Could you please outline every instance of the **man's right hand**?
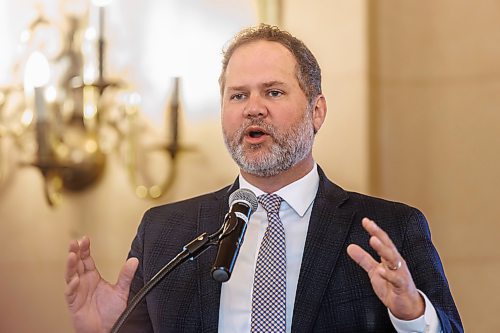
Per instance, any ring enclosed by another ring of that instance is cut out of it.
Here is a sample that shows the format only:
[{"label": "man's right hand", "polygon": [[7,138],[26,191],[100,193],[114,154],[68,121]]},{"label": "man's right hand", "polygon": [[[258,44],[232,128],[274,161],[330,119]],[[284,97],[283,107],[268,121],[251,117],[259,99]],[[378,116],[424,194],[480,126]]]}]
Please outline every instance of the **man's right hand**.
[{"label": "man's right hand", "polygon": [[129,258],[122,268],[117,281],[115,285],[110,284],[101,277],[90,254],[90,241],[88,237],[84,237],[78,241],[74,240],[70,242],[65,279],[67,284],[65,294],[68,307],[74,328],[76,333],[105,333],[109,332],[115,322],[126,307],[131,281],[138,266],[138,262],[137,258]]}]

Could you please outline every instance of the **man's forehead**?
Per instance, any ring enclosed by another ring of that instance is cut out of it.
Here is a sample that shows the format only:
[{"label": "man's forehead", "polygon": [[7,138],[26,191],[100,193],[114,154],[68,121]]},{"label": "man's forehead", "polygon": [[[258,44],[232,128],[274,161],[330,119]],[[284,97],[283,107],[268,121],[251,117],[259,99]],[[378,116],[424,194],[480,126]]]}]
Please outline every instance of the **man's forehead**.
[{"label": "man's forehead", "polygon": [[280,82],[286,83],[289,85],[296,85],[290,81],[295,81],[300,86],[297,75],[298,71],[298,64],[292,53],[284,46],[280,43],[275,41],[261,40],[257,40],[240,45],[234,50],[229,59],[223,75],[221,83],[224,91],[228,91],[230,88],[236,90],[240,87],[252,85],[273,84]]},{"label": "man's forehead", "polygon": [[229,60],[229,62],[237,55],[244,55],[250,53],[257,53],[264,54],[277,53],[283,56],[289,56],[295,59],[293,55],[289,49],[280,43],[276,41],[272,41],[261,39],[253,41],[247,42],[240,45],[235,48]]},{"label": "man's forehead", "polygon": [[249,74],[253,74],[252,71],[256,71],[265,70],[271,72],[282,72],[288,74],[295,74],[298,65],[296,60],[290,51],[280,44],[276,42],[260,41],[243,45],[234,51],[234,52],[229,60],[226,70],[226,76],[234,71],[240,76],[242,71],[250,71]]}]

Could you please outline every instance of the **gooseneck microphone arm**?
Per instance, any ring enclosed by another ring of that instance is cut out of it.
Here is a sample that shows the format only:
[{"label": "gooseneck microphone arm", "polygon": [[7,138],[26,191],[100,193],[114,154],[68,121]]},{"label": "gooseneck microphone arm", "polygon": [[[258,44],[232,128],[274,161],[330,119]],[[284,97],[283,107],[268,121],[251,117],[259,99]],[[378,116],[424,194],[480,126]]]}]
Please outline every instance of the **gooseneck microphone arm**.
[{"label": "gooseneck microphone arm", "polygon": [[131,313],[149,292],[171,272],[180,265],[190,259],[194,259],[207,250],[209,247],[218,245],[220,241],[232,233],[235,229],[237,224],[235,222],[237,221],[235,213],[231,212],[226,215],[225,220],[220,229],[210,235],[205,232],[184,246],[182,251],[154,275],[139,291],[132,299],[113,326],[110,333],[117,333],[123,325]]}]

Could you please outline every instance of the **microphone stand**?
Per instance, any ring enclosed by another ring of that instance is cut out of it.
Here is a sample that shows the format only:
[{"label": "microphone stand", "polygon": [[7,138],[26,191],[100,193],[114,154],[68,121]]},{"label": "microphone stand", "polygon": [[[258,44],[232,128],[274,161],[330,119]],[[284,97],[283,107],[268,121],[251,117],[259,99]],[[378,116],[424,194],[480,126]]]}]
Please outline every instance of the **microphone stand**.
[{"label": "microphone stand", "polygon": [[220,241],[232,233],[236,227],[236,216],[231,218],[229,217],[236,214],[232,212],[227,214],[226,214],[224,223],[219,230],[209,236],[206,232],[200,235],[183,247],[182,251],[154,275],[139,291],[132,299],[113,326],[110,333],[117,333],[123,325],[131,313],[148,293],[172,271],[180,265],[190,259],[193,260],[210,247],[219,244]]}]

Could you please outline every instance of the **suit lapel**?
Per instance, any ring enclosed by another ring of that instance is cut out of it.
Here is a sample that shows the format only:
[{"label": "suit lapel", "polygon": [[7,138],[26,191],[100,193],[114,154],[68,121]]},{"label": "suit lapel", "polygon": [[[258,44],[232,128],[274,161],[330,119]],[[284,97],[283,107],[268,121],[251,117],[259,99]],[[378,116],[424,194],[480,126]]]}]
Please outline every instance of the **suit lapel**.
[{"label": "suit lapel", "polygon": [[[198,278],[200,289],[201,319],[202,327],[202,332],[217,332],[220,302],[221,283],[215,281],[211,276],[211,271],[217,252],[216,246],[210,248],[196,259],[197,261]],[[214,193],[213,200],[204,202],[200,205],[198,219],[198,230],[199,234],[205,232],[212,233],[219,229],[229,208],[228,200],[229,196],[234,190],[238,188],[238,184],[236,181],[229,189],[225,189]]]},{"label": "suit lapel", "polygon": [[339,207],[348,199],[348,195],[345,191],[328,180],[319,166],[320,183],[313,207],[307,235],[298,283],[292,322],[292,332],[311,332],[319,311],[321,302],[339,256],[343,250],[345,241],[354,215],[352,211],[343,210]]},{"label": "suit lapel", "polygon": [[[355,212],[342,210],[340,206],[349,198],[345,191],[328,180],[318,165],[318,170],[320,177],[320,184],[314,203],[305,245],[294,308],[292,324],[292,332],[305,332],[312,331],[325,290],[330,280],[338,258],[344,246],[345,241]],[[196,259],[197,264],[200,293],[202,332],[217,332],[220,303],[221,283],[217,282],[211,278],[211,270],[217,251],[217,247],[212,247]],[[198,219],[198,233],[209,232],[214,232],[221,226],[225,213],[229,210],[228,199],[230,194],[239,187],[238,180],[229,189],[216,192],[213,200],[205,202],[200,205]]]}]

